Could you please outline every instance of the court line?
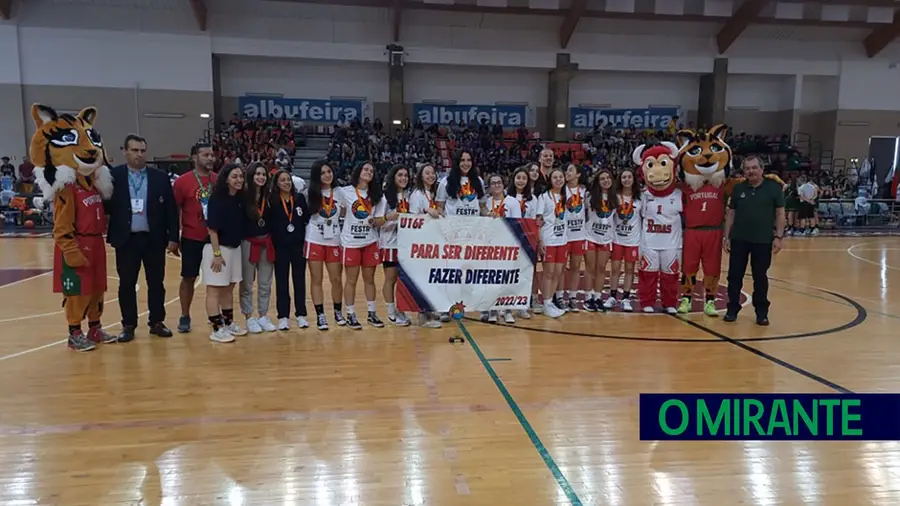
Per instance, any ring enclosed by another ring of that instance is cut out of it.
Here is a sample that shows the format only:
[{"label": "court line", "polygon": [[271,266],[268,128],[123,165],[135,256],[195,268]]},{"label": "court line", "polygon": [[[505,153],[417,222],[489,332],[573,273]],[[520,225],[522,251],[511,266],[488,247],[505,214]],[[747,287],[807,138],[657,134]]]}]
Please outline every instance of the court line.
[{"label": "court line", "polygon": [[[889,265],[885,262],[884,264],[856,255],[853,251],[855,248],[860,247],[866,245],[870,245],[874,243],[869,242],[867,243],[860,243],[852,245],[846,249],[846,253],[852,257],[860,261],[876,266],[880,268],[885,268],[900,271],[900,268],[893,266]],[[883,249],[872,249],[875,251],[883,251]]]},{"label": "court line", "polygon": [[577,494],[564,475],[508,390],[480,349],[476,342],[460,319],[457,323],[484,368],[491,378],[529,438],[560,487],[569,500],[572,506],[584,506]]},{"label": "court line", "polygon": [[[0,289],[15,286],[19,284],[39,278],[52,274],[52,268],[45,272],[35,275],[18,280],[8,284],[0,285]],[[25,268],[21,270],[37,269],[39,268]],[[6,268],[9,269],[16,269],[14,268]]]},{"label": "court line", "polygon": [[758,349],[736,340],[722,333],[693,321],[679,317],[675,315],[670,316],[722,340],[769,361],[783,367],[841,393],[848,394],[853,394],[854,392],[844,387],[821,376]]},{"label": "court line", "polygon": [[[0,324],[8,323],[40,318],[51,316],[64,313],[64,309],[52,312],[39,314],[35,314],[16,317],[4,319],[0,319]],[[119,297],[115,298],[104,302],[104,304],[111,304],[118,301]],[[106,276],[110,279],[120,280],[119,278],[114,276]],[[139,288],[139,285],[136,283],[136,292]]]}]

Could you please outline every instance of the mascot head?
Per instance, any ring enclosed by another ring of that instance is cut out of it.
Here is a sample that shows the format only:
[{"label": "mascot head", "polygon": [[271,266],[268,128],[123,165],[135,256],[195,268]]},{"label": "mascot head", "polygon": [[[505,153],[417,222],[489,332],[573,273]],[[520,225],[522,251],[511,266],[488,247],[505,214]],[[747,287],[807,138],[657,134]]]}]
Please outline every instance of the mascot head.
[{"label": "mascot head", "polygon": [[31,109],[36,129],[32,138],[29,152],[31,160],[36,168],[36,179],[45,197],[50,197],[65,185],[74,183],[79,176],[90,177],[93,184],[105,198],[111,194],[112,184],[108,169],[106,155],[100,135],[92,126],[97,117],[97,109],[93,107],[84,108],[76,116],[67,113],[59,114],[51,107],[40,104],[34,104]]},{"label": "mascot head", "polygon": [[682,179],[695,191],[708,182],[717,187],[721,187],[726,180],[732,163],[732,149],[723,141],[729,127],[719,124],[706,131],[680,130],[677,134],[681,146],[678,158]]},{"label": "mascot head", "polygon": [[674,190],[676,161],[678,150],[674,143],[668,142],[663,142],[658,144],[643,144],[637,147],[632,154],[634,163],[640,167],[640,172],[648,190],[652,193],[659,194],[667,194]]}]

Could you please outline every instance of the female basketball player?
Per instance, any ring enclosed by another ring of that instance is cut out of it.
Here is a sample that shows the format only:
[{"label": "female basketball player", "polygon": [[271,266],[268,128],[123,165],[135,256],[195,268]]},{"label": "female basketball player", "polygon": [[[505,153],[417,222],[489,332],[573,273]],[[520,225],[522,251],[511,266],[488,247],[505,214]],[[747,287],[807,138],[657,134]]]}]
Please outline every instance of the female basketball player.
[{"label": "female basketball player", "polygon": [[[536,219],[537,204],[537,200],[533,195],[531,172],[529,165],[525,165],[518,168],[514,171],[511,177],[506,191],[509,196],[513,196],[517,201],[523,218]],[[532,289],[532,297],[535,302],[538,298],[539,292],[538,277],[533,274]],[[519,317],[525,319],[532,318],[528,310],[523,309],[518,312]],[[537,171],[537,164],[529,164],[534,167],[536,173]],[[539,228],[543,223],[538,223]]]},{"label": "female basketball player", "polygon": [[376,290],[374,279],[375,269],[380,260],[377,230],[374,226],[374,207],[382,198],[382,188],[375,179],[375,168],[370,162],[361,162],[352,172],[349,186],[340,188],[337,193],[337,198],[344,221],[341,236],[343,264],[346,273],[343,293],[347,314],[347,325],[353,330],[361,330],[362,326],[357,318],[354,305],[357,283],[361,270],[368,313],[367,320],[369,324],[377,328],[382,328],[385,324],[377,317],[375,304]]},{"label": "female basketball player", "polygon": [[444,216],[478,216],[483,214],[483,199],[485,195],[484,184],[473,164],[473,157],[471,153],[464,150],[459,153],[446,179],[442,180],[438,187],[436,198],[437,205]]},{"label": "female basketball player", "polygon": [[295,188],[291,174],[287,170],[279,169],[273,178],[274,184],[271,188],[268,200],[268,214],[265,219],[270,226],[275,252],[276,303],[279,330],[289,330],[291,309],[291,285],[293,289],[294,316],[299,329],[308,328],[306,301],[306,259],[304,255],[304,245],[310,215],[306,197]]},{"label": "female basketball player", "polygon": [[399,215],[410,211],[408,189],[410,178],[408,167],[402,165],[395,165],[388,174],[384,190],[384,195],[375,208],[375,225],[379,230],[379,244],[385,276],[382,292],[387,306],[389,323],[399,326],[407,326],[411,323],[405,313],[397,311],[395,303],[395,288],[398,275],[398,268],[397,231]]},{"label": "female basketball player", "polygon": [[[268,179],[268,172],[264,164],[256,162],[247,169],[245,199],[245,211],[247,215],[244,228],[244,238],[242,244],[242,281],[239,288],[240,305],[247,322],[247,329],[250,333],[273,332],[276,328],[267,315],[269,309],[270,297],[274,271],[275,251],[264,215],[267,207]],[[258,318],[253,317],[254,310],[253,295],[255,282],[257,286],[257,301],[256,310]]]},{"label": "female basketball player", "polygon": [[[411,214],[426,214],[431,217],[436,219],[441,217],[441,213],[435,200],[437,191],[437,173],[433,165],[429,163],[420,164],[415,180],[415,188],[410,197],[409,205]],[[441,328],[441,322],[434,315],[424,312],[419,312],[419,326],[430,328]]]},{"label": "female basketball player", "polygon": [[585,228],[587,244],[587,250],[585,254],[585,287],[589,290],[584,305],[585,310],[593,312],[603,309],[601,301],[606,277],[607,264],[611,253],[614,233],[614,219],[613,215],[618,206],[617,194],[612,191],[613,177],[611,172],[605,168],[601,168],[592,180],[588,194],[588,201],[587,222]]},{"label": "female basketball player", "polygon": [[568,269],[565,275],[564,286],[567,291],[567,300],[564,307],[562,297],[558,302],[558,306],[572,312],[578,312],[578,295],[582,264],[586,249],[585,232],[586,209],[585,200],[587,178],[586,173],[581,165],[570,163],[566,168],[565,172],[567,189],[566,213],[568,260]]},{"label": "female basketball player", "polygon": [[316,311],[317,329],[328,330],[328,324],[324,309],[323,277],[326,269],[330,282],[335,322],[339,327],[347,324],[342,314],[342,264],[341,235],[335,189],[333,188],[334,172],[326,160],[317,160],[312,165],[307,193],[310,213],[309,225],[306,231],[304,254],[309,267],[311,297]]},{"label": "female basketball player", "polygon": [[567,197],[564,172],[558,168],[553,168],[548,176],[549,189],[540,195],[537,214],[543,221],[541,232],[540,254],[543,258],[542,289],[544,297],[544,313],[551,318],[559,318],[566,312],[557,306],[553,296],[561,286],[562,275],[567,259],[567,243],[566,210],[565,205]]},{"label": "female basketball player", "polygon": [[[486,205],[488,216],[499,218],[522,218],[521,207],[517,199],[506,194],[503,178],[498,174],[493,174],[488,177],[488,183],[490,194],[486,201]],[[487,311],[482,313],[481,320],[496,323],[498,319],[498,311]],[[504,321],[508,324],[514,324],[515,320],[510,310],[504,310]]]},{"label": "female basketball player", "polygon": [[618,303],[618,284],[623,262],[624,272],[623,294],[621,302],[622,311],[630,312],[633,310],[630,298],[635,268],[635,264],[639,257],[639,247],[641,235],[641,213],[640,186],[633,168],[625,168],[620,171],[616,189],[616,198],[618,202],[614,216],[615,233],[613,238],[612,261],[610,271],[610,295],[602,306],[606,309],[613,309]]}]

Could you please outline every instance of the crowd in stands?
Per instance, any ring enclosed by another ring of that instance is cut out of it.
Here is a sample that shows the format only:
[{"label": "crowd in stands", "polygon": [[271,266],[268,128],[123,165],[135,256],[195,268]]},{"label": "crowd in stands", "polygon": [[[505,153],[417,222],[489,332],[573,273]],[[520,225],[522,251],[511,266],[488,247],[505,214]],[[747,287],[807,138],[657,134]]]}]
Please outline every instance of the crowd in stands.
[{"label": "crowd in stands", "polygon": [[239,161],[244,164],[259,162],[264,163],[271,171],[280,168],[291,169],[293,156],[296,149],[294,137],[294,126],[290,120],[281,120],[241,119],[236,114],[229,123],[220,125],[220,130],[213,138],[214,147],[218,155],[218,162],[223,165]]}]

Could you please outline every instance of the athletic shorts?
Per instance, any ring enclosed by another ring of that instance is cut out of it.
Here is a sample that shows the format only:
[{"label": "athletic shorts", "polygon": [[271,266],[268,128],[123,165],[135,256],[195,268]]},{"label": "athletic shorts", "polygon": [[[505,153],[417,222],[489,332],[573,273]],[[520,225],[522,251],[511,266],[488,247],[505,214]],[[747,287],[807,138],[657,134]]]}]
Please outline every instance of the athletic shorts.
[{"label": "athletic shorts", "polygon": [[683,273],[697,274],[702,264],[703,276],[719,276],[721,273],[723,233],[723,229],[685,229],[683,241],[682,269]]},{"label": "athletic shorts", "polygon": [[587,251],[594,252],[612,252],[613,248],[613,243],[599,244],[588,241],[586,242]]},{"label": "athletic shorts", "polygon": [[210,243],[206,241],[200,241],[184,238],[182,238],[180,247],[182,260],[181,273],[181,277],[192,279],[199,276],[203,259],[204,246]]},{"label": "athletic shorts", "polygon": [[639,253],[639,246],[626,246],[614,243],[613,243],[611,259],[613,261],[623,261],[627,263],[632,263],[637,262],[640,256]]},{"label": "athletic shorts", "polygon": [[801,202],[798,211],[798,215],[800,219],[810,219],[815,217],[815,205],[805,202]]},{"label": "athletic shorts", "polygon": [[388,268],[398,267],[398,250],[394,248],[390,249],[382,249],[380,250],[382,262],[383,267]]},{"label": "athletic shorts", "polygon": [[568,245],[561,245],[559,246],[546,246],[546,252],[544,256],[543,262],[553,264],[566,264],[568,257]]},{"label": "athletic shorts", "polygon": [[587,250],[587,241],[582,239],[568,242],[566,246],[567,250],[569,256],[578,256],[583,255]]},{"label": "athletic shorts", "polygon": [[342,247],[342,264],[346,267],[376,267],[379,263],[381,259],[379,248],[377,243],[373,243],[360,248]]},{"label": "athletic shorts", "polygon": [[340,246],[329,246],[307,242],[306,241],[304,248],[304,257],[310,262],[340,263],[342,258]]},{"label": "athletic shorts", "polygon": [[225,263],[221,271],[215,273],[212,269],[212,263],[214,258],[212,244],[206,244],[203,249],[202,254],[202,263],[203,281],[206,286],[225,287],[242,281],[242,259],[240,247],[235,248],[224,246],[220,247],[221,256]]}]

